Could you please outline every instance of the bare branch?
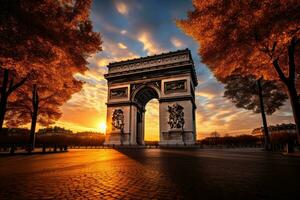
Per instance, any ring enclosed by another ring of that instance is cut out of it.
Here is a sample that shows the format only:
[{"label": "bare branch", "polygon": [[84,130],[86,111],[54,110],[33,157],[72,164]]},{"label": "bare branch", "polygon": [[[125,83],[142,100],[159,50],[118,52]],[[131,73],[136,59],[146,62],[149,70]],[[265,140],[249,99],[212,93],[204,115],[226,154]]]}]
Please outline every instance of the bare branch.
[{"label": "bare branch", "polygon": [[298,31],[300,31],[300,27],[296,27],[295,29],[288,31],[291,32],[289,33],[293,35],[297,34]]},{"label": "bare branch", "polygon": [[276,48],[277,43],[276,40],[273,44],[273,46],[271,51],[273,54]]},{"label": "bare branch", "polygon": [[9,95],[15,90],[19,87],[25,83],[28,77],[27,75],[25,78],[24,78],[20,81],[14,85],[11,85],[8,90],[7,93]]},{"label": "bare branch", "polygon": [[280,78],[283,82],[287,84],[288,82],[288,80],[285,76],[282,70],[281,69],[281,68],[278,62],[278,59],[276,59],[273,61],[273,65]]},{"label": "bare branch", "polygon": [[257,43],[261,46],[263,47],[258,49],[260,50],[260,51],[267,54],[270,58],[271,59],[273,58],[274,52],[276,45],[277,42],[274,42],[271,51],[269,47],[267,47],[269,46],[263,43],[261,44],[262,43]]}]

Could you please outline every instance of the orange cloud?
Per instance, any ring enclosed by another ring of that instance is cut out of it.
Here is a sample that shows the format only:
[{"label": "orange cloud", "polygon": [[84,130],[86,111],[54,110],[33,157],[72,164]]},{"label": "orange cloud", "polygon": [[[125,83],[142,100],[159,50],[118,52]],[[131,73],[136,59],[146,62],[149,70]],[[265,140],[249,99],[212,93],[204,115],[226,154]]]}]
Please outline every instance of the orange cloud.
[{"label": "orange cloud", "polygon": [[200,97],[204,97],[210,100],[211,98],[212,100],[215,96],[215,95],[209,92],[199,91],[200,92],[195,92],[195,95]]},{"label": "orange cloud", "polygon": [[115,3],[116,8],[119,13],[123,15],[128,15],[129,10],[128,7],[124,2],[119,1]]},{"label": "orange cloud", "polygon": [[183,41],[175,37],[171,37],[171,41],[170,39],[171,43],[175,46],[173,47],[179,48],[183,48],[185,45]]},{"label": "orange cloud", "polygon": [[140,33],[138,37],[138,41],[142,43],[143,45],[143,49],[145,52],[146,50],[148,55],[158,54],[164,51],[153,39],[150,33],[151,32],[144,31]]},{"label": "orange cloud", "polygon": [[122,43],[118,43],[118,47],[122,49],[127,49],[127,46],[126,45]]},{"label": "orange cloud", "polygon": [[97,60],[97,65],[100,67],[104,67],[108,65],[109,64],[109,60],[104,58]]}]

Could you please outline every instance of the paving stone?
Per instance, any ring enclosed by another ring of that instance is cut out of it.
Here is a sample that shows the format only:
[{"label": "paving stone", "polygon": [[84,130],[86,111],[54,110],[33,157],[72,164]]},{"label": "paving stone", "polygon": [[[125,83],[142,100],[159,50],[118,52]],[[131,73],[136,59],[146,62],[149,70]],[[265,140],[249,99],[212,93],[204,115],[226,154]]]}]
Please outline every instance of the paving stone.
[{"label": "paving stone", "polygon": [[72,150],[65,154],[57,154],[26,156],[16,156],[16,158],[0,157],[0,199],[101,199],[210,199],[276,199],[293,197],[295,199],[300,199],[298,191],[300,176],[300,162],[299,158],[283,157],[282,155],[269,153],[258,150],[215,151],[211,150],[179,150],[157,149],[153,150],[133,149],[128,150],[97,149],[93,150]]}]

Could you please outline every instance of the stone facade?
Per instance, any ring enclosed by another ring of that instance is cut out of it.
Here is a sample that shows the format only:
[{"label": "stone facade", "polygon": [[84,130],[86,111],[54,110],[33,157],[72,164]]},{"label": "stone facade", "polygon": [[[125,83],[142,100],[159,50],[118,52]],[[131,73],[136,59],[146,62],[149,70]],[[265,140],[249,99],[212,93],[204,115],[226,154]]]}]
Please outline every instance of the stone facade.
[{"label": "stone facade", "polygon": [[108,64],[108,72],[105,76],[108,82],[107,111],[107,121],[106,144],[125,145],[144,145],[145,106],[151,99],[156,98],[159,102],[160,145],[194,144],[196,140],[195,111],[195,96],[194,92],[197,85],[197,79],[193,61],[189,49],[172,52],[136,59]]}]

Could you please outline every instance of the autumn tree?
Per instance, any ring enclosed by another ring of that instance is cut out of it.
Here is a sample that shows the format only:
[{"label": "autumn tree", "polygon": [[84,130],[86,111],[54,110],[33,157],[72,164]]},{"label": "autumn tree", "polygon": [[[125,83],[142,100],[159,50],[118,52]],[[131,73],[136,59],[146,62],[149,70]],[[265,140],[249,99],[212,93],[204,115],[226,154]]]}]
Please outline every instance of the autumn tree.
[{"label": "autumn tree", "polygon": [[62,68],[58,68],[56,73],[46,71],[42,72],[41,71],[33,73],[27,82],[13,94],[8,104],[8,112],[6,118],[6,125],[9,127],[16,127],[30,123],[31,123],[30,134],[30,147],[31,151],[34,147],[36,124],[38,123],[42,126],[48,126],[55,123],[62,115],[60,108],[68,99],[70,99],[72,94],[81,90],[82,86],[82,82],[75,79],[72,75],[72,71],[67,71]]},{"label": "autumn tree", "polygon": [[6,105],[8,97],[19,87],[25,83],[31,71],[43,71],[43,69],[50,69],[59,63],[64,68],[68,67],[75,73],[79,72],[81,73],[87,70],[87,57],[101,50],[101,42],[99,33],[93,32],[92,25],[89,16],[89,12],[91,4],[91,0],[36,1],[32,0],[23,1],[17,0],[2,0],[0,8],[0,49],[1,85],[0,118],[0,130],[2,129],[3,119],[6,112]]},{"label": "autumn tree", "polygon": [[225,88],[224,97],[228,98],[234,103],[237,108],[243,108],[249,110],[251,110],[255,113],[261,113],[264,131],[265,149],[268,150],[270,142],[270,140],[265,112],[269,115],[273,114],[273,113],[283,105],[287,98],[287,96],[277,81],[269,81],[261,79],[257,80],[255,76],[251,75],[247,76],[236,75],[232,75],[225,78],[224,82],[225,84]]},{"label": "autumn tree", "polygon": [[12,93],[14,91],[22,85],[23,85],[27,78],[27,76],[20,79],[15,71],[9,71],[8,69],[4,69],[0,67],[0,77],[4,77],[0,81],[0,115],[0,130],[3,126],[3,124],[6,111],[6,107],[8,99],[8,98]]},{"label": "autumn tree", "polygon": [[195,10],[188,13],[188,19],[178,21],[178,25],[189,35],[193,37],[200,45],[199,53],[203,61],[213,72],[219,81],[224,81],[224,78],[234,73],[244,74],[242,75],[253,74],[258,78],[262,77],[269,80],[279,80],[284,84],[288,94],[293,112],[294,118],[297,128],[298,140],[300,144],[300,111],[299,98],[297,95],[297,90],[300,86],[295,83],[299,82],[300,67],[299,69],[300,51],[299,43],[300,33],[300,1],[288,0],[245,0],[241,1],[229,0],[209,0],[205,1],[195,0],[193,2]]}]

